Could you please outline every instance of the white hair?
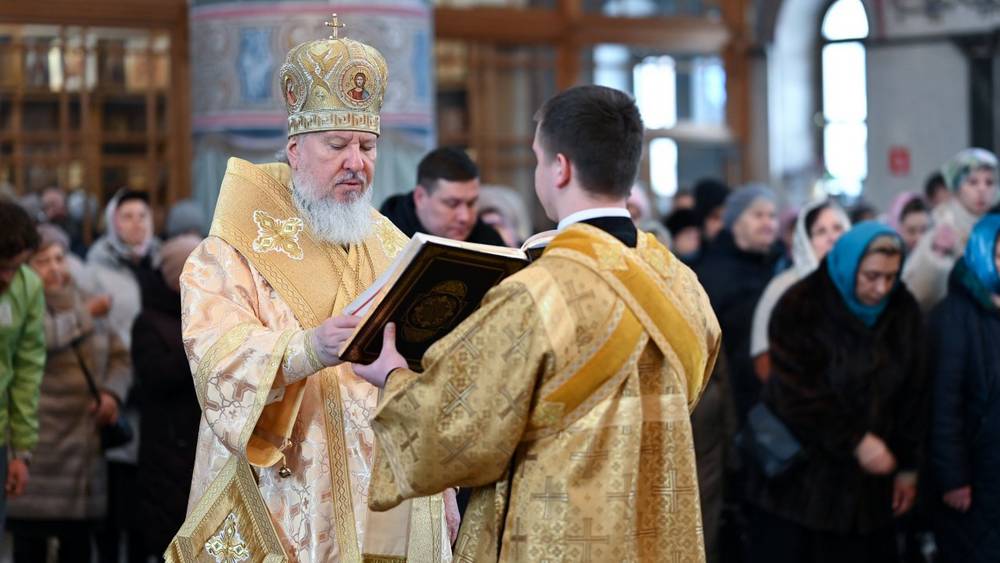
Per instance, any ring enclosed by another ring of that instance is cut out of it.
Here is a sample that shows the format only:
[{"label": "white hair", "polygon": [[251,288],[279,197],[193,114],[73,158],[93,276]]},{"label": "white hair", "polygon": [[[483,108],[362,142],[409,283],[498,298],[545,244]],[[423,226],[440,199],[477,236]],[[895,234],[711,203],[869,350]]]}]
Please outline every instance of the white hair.
[{"label": "white hair", "polygon": [[[370,187],[346,203],[339,202],[333,197],[316,197],[320,190],[312,182],[312,178],[305,174],[297,174],[293,171],[293,200],[305,223],[318,238],[327,242],[344,245],[363,242],[370,233],[373,225],[371,209],[372,191]],[[362,183],[367,183],[361,173]]]}]

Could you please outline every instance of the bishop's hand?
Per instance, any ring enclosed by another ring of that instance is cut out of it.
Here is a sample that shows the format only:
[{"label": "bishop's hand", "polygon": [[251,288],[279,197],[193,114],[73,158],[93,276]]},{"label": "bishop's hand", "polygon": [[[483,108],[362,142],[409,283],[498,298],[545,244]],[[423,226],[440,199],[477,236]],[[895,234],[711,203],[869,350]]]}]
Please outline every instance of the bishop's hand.
[{"label": "bishop's hand", "polygon": [[384,330],[382,348],[379,357],[372,363],[368,365],[352,364],[353,369],[356,374],[375,386],[380,388],[384,387],[387,377],[392,370],[407,367],[407,362],[397,350],[395,344],[396,327],[394,323],[388,323]]},{"label": "bishop's hand", "polygon": [[360,321],[359,317],[345,315],[329,318],[310,332],[311,345],[321,363],[328,368],[342,363],[338,355],[343,344],[353,333]]}]

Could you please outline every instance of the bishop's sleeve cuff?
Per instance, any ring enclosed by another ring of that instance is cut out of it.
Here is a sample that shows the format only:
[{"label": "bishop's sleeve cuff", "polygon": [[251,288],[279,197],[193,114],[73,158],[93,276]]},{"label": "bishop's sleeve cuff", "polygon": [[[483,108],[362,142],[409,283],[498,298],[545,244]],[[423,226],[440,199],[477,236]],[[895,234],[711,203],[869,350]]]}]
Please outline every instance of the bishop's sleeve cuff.
[{"label": "bishop's sleeve cuff", "polygon": [[316,373],[325,367],[319,359],[312,345],[311,330],[302,330],[293,335],[286,349],[282,363],[283,381],[285,385],[292,384]]}]

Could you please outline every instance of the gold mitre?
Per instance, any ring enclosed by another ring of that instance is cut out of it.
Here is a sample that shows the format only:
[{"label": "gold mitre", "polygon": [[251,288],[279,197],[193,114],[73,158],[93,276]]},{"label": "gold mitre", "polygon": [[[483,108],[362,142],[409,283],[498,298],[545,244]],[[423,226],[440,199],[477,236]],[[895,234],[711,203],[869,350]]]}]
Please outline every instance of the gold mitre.
[{"label": "gold mitre", "polygon": [[288,136],[311,132],[334,130],[360,131],[380,134],[380,112],[383,102],[388,79],[387,63],[381,53],[373,47],[351,39],[337,37],[338,30],[344,26],[338,23],[336,13],[332,22],[325,22],[334,32],[328,39],[305,42],[292,48],[279,72],[279,83],[288,114]]}]

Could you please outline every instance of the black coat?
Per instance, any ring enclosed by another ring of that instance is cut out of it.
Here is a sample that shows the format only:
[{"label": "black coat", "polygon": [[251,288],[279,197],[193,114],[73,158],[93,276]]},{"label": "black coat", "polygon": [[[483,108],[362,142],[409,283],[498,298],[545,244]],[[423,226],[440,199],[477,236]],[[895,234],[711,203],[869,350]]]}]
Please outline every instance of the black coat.
[{"label": "black coat", "polygon": [[166,287],[162,280],[158,286],[152,283],[143,285],[144,306],[132,329],[132,352],[135,380],[134,396],[141,412],[141,426],[138,465],[138,516],[149,548],[161,554],[184,521],[194,464],[201,413],[182,339],[180,295]]},{"label": "black coat", "polygon": [[760,384],[754,371],[750,351],[750,344],[753,316],[758,300],[774,274],[780,252],[777,246],[767,253],[744,252],[736,244],[732,234],[729,230],[722,230],[711,244],[695,267],[695,271],[709,298],[722,330],[722,344],[729,370],[729,381],[739,421],[744,420],[747,412],[759,396]]},{"label": "black coat", "polygon": [[913,296],[901,285],[892,292],[885,310],[872,328],[863,324],[847,307],[831,279],[824,261],[817,270],[789,289],[775,307],[769,327],[772,372],[761,398],[802,443],[806,458],[782,476],[767,480],[749,463],[749,499],[763,509],[814,530],[865,535],[892,525],[893,476],[874,476],[863,471],[853,452],[868,431],[882,439],[896,458],[899,471],[915,471],[919,466],[927,418],[928,381],[923,356],[924,340],[921,313]]},{"label": "black coat", "polygon": [[[411,237],[418,232],[430,234],[420,221],[417,215],[412,192],[389,197],[381,206],[380,212],[386,217],[401,231],[407,236]],[[498,232],[478,218],[466,242],[504,246],[505,244]]]},{"label": "black coat", "polygon": [[936,519],[939,544],[946,561],[1000,562],[1000,419],[1000,310],[960,260],[949,279],[949,294],[931,314],[932,367],[934,376],[933,415],[930,445],[930,466],[935,498],[939,501],[943,493],[968,485],[972,487],[972,507],[967,513],[961,514],[941,504]]}]

